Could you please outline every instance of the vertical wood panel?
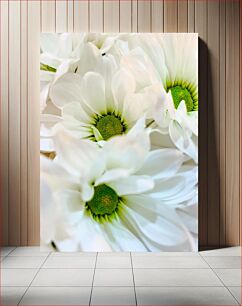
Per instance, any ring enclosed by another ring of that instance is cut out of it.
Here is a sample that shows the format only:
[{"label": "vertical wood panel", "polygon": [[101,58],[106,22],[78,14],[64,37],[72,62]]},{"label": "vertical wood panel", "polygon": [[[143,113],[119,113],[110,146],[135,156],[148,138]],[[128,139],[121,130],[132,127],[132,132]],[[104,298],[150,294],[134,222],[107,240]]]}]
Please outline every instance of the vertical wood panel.
[{"label": "vertical wood panel", "polygon": [[220,3],[220,52],[219,56],[220,62],[220,76],[219,80],[220,84],[220,140],[219,138],[220,146],[220,166],[219,170],[220,174],[220,246],[226,246],[226,137],[225,139],[226,131],[226,43],[225,45],[226,39],[226,17],[225,0],[221,0]]},{"label": "vertical wood panel", "polygon": [[0,155],[1,159],[0,163],[1,171],[1,211],[2,218],[1,227],[1,243],[4,245],[8,245],[9,242],[8,237],[8,211],[9,201],[8,197],[9,187],[8,181],[9,177],[9,146],[8,119],[9,115],[8,108],[9,104],[8,99],[9,99],[8,88],[8,65],[3,63],[8,63],[8,46],[9,42],[8,31],[8,1],[0,1],[1,9],[1,29],[0,27],[1,35],[1,72],[1,84],[0,89],[1,101],[0,124],[1,129],[0,133],[1,137],[0,142],[1,148]]},{"label": "vertical wood panel", "polygon": [[110,32],[116,33],[114,32],[119,32],[120,25],[119,22],[119,0],[115,0],[111,1],[104,1],[104,32]]},{"label": "vertical wood panel", "polygon": [[198,32],[200,37],[199,44],[199,164],[200,168],[199,175],[199,238],[200,246],[207,246],[208,230],[208,217],[207,194],[207,184],[208,180],[207,169],[207,152],[208,148],[207,143],[207,106],[208,108],[207,99],[207,47],[206,43],[207,37],[207,1],[195,1],[195,32]]},{"label": "vertical wood panel", "polygon": [[162,0],[158,1],[154,0],[152,2],[152,12],[151,19],[152,25],[151,23],[152,31],[153,32],[157,32],[159,33],[164,31],[164,1]]},{"label": "vertical wood panel", "polygon": [[219,155],[220,147],[219,139],[220,117],[220,107],[219,84],[219,2],[215,1],[208,1],[208,34],[207,38],[208,52],[208,69],[207,73],[208,95],[208,102],[207,106],[208,112],[208,234],[208,245],[219,246],[220,234],[219,235],[220,225],[220,212],[219,205],[220,207],[219,184],[219,163],[220,153]]},{"label": "vertical wood panel", "polygon": [[151,30],[151,0],[138,0],[138,32],[150,32]]},{"label": "vertical wood panel", "polygon": [[121,0],[120,3],[120,32],[131,32],[132,30],[132,17],[131,19],[132,11],[132,7],[131,0]]},{"label": "vertical wood panel", "polygon": [[181,0],[164,0],[164,32],[177,32],[178,30],[178,1],[180,2]]},{"label": "vertical wood panel", "polygon": [[67,22],[67,0],[56,0],[56,32],[60,33],[62,32],[66,32],[68,27]]},{"label": "vertical wood panel", "polygon": [[28,18],[27,7],[27,1],[23,0],[21,3],[21,56],[20,60],[21,64],[20,68],[21,70],[20,84],[21,88],[20,118],[21,125],[20,128],[21,154],[21,161],[20,159],[21,167],[21,181],[20,179],[21,192],[21,245],[27,245],[28,237],[28,222],[27,218],[28,214],[28,141],[27,137],[28,121],[28,116],[27,83],[27,37],[28,33],[27,28],[28,28],[27,23]]},{"label": "vertical wood panel", "polygon": [[34,0],[36,1],[28,1],[28,115],[29,113],[28,120],[28,245],[39,245],[40,223],[39,203],[40,197],[39,189],[40,187],[40,179],[39,156],[40,149],[39,146],[39,136],[40,128],[39,124],[40,120],[39,111],[39,95],[40,91],[39,76],[39,55],[39,44],[40,22],[40,1]]},{"label": "vertical wood panel", "polygon": [[20,198],[21,200],[20,187],[20,2],[14,1],[10,1],[9,4],[9,230],[9,243],[12,245],[20,245],[20,235],[21,231],[20,226],[20,213],[21,205]]},{"label": "vertical wood panel", "polygon": [[89,24],[88,20],[89,16],[89,7],[88,2],[87,0],[83,0],[79,1],[80,0],[74,0],[74,32],[87,32],[89,28]]},{"label": "vertical wood panel", "polygon": [[138,30],[138,0],[132,0],[132,32],[137,32]]},{"label": "vertical wood panel", "polygon": [[103,30],[103,1],[99,0],[92,0],[94,1],[90,1],[90,31],[93,32],[102,32]]},{"label": "vertical wood panel", "polygon": [[68,28],[68,32],[73,32],[74,26],[74,5],[73,0],[68,0],[67,3],[67,18]]},{"label": "vertical wood panel", "polygon": [[196,0],[188,0],[188,32],[194,32],[195,30],[195,3],[194,1]]},{"label": "vertical wood panel", "polygon": [[54,32],[72,31],[81,32],[89,30],[95,32],[103,31],[110,32],[164,32],[198,32],[200,37],[199,48],[199,162],[200,169],[199,178],[199,237],[201,246],[222,246],[237,245],[239,241],[239,195],[239,152],[240,143],[239,126],[240,122],[239,87],[239,37],[239,0],[229,1],[163,0],[115,0],[109,1],[95,0],[17,1],[3,1],[1,3],[1,63],[10,63],[1,66],[1,195],[4,205],[2,213],[4,217],[2,226],[4,232],[3,243],[15,245],[35,245],[39,243],[39,62],[39,31]]},{"label": "vertical wood panel", "polygon": [[178,3],[178,32],[187,32],[188,30],[188,0],[179,0]]},{"label": "vertical wood panel", "polygon": [[54,1],[49,1],[41,0],[41,31],[44,32],[55,32],[56,28],[56,2]]},{"label": "vertical wood panel", "polygon": [[239,243],[239,206],[238,204],[240,199],[239,196],[239,148],[240,150],[239,141],[240,141],[239,134],[239,114],[240,110],[239,99],[239,94],[240,78],[239,69],[240,65],[239,60],[239,46],[240,40],[239,29],[240,25],[239,20],[239,15],[240,11],[239,6],[239,1],[230,1],[226,3],[226,178],[227,176],[226,185],[226,245],[230,246]]}]

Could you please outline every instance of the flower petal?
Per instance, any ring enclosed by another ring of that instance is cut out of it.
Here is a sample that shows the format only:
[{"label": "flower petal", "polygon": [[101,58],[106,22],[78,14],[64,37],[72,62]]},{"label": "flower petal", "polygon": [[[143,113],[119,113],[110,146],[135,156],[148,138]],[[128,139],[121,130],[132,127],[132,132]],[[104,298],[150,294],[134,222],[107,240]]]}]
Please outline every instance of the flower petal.
[{"label": "flower petal", "polygon": [[103,78],[100,74],[92,72],[87,72],[89,73],[86,73],[82,80],[81,89],[81,91],[83,98],[88,106],[92,109],[94,113],[98,113],[100,115],[107,112],[106,100],[105,95],[105,83]]},{"label": "flower petal", "polygon": [[148,175],[155,179],[166,178],[173,176],[179,169],[184,161],[187,159],[184,154],[179,151],[175,149],[161,149],[159,150],[151,151],[148,155],[143,166],[139,170],[137,174],[144,175]]},{"label": "flower petal", "polygon": [[81,83],[81,78],[79,75],[72,73],[67,73],[59,78],[55,83],[51,86],[49,95],[54,104],[58,107],[62,107],[68,103],[73,102],[79,102],[82,100]]},{"label": "flower petal", "polygon": [[154,186],[154,182],[150,177],[146,176],[133,176],[135,175],[125,178],[121,178],[118,180],[113,181],[109,182],[109,186],[111,186],[117,193],[120,196],[132,194],[137,194],[145,192],[151,190]]}]

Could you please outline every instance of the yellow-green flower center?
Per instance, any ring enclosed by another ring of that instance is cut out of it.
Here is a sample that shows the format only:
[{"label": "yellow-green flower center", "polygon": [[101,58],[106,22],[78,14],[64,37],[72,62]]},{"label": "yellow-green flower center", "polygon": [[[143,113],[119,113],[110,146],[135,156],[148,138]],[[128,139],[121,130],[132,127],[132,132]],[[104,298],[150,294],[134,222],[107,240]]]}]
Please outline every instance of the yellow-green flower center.
[{"label": "yellow-green flower center", "polygon": [[86,207],[90,210],[93,216],[97,216],[98,217],[108,215],[112,215],[117,209],[118,208],[119,200],[117,193],[110,187],[104,184],[103,184],[94,188],[94,195],[92,199],[88,202],[86,203]]},{"label": "yellow-green flower center", "polygon": [[40,66],[40,70],[52,72],[56,72],[56,69],[48,65],[41,63]]},{"label": "yellow-green flower center", "polygon": [[178,107],[182,100],[183,101],[185,102],[186,106],[188,112],[195,111],[198,109],[198,103],[196,99],[194,99],[194,98],[189,90],[178,85],[171,88],[170,89],[173,100],[174,105],[177,110]]},{"label": "yellow-green flower center", "polygon": [[101,117],[97,120],[96,127],[105,141],[112,137],[116,135],[120,135],[124,133],[125,129],[125,126],[120,117],[116,116],[113,114],[108,114]]}]

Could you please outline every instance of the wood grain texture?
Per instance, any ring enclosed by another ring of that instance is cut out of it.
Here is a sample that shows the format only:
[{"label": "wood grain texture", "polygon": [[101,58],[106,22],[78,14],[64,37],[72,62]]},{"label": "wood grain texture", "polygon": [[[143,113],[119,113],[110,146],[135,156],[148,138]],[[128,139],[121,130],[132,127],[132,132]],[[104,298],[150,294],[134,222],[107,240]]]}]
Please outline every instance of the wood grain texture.
[{"label": "wood grain texture", "polygon": [[0,30],[1,32],[1,72],[0,70],[1,76],[0,93],[1,101],[0,124],[0,143],[1,147],[0,156],[1,160],[0,161],[1,176],[0,180],[1,200],[1,213],[3,217],[1,224],[1,243],[5,245],[9,244],[8,229],[8,217],[9,199],[8,195],[9,191],[9,144],[8,121],[9,115],[8,107],[9,103],[8,99],[9,95],[8,87],[9,75],[8,65],[3,64],[8,62],[9,57],[8,52],[9,41],[8,20],[8,15],[9,5],[8,1],[0,1],[1,9],[1,14],[0,12],[1,24]]},{"label": "wood grain texture", "polygon": [[104,25],[103,20],[103,1],[99,0],[95,1],[90,1],[90,11],[89,15],[90,23],[90,32],[103,32]]},{"label": "wood grain texture", "polygon": [[220,246],[226,246],[226,136],[225,138],[226,132],[226,64],[225,66],[226,60],[226,1],[220,1],[220,35],[219,62],[220,76],[219,74],[220,108],[220,125],[219,130],[220,134],[219,139],[219,151],[220,155],[219,161],[220,187],[220,221]]},{"label": "wood grain texture", "polygon": [[199,242],[201,246],[206,246],[208,242],[208,196],[207,192],[208,180],[208,174],[207,170],[208,164],[208,141],[207,134],[208,124],[207,120],[208,116],[208,96],[207,92],[208,58],[207,43],[206,45],[207,37],[207,1],[195,1],[195,32],[199,32]]},{"label": "wood grain texture", "polygon": [[39,164],[40,160],[39,153],[40,148],[39,147],[40,118],[39,111],[40,86],[39,81],[39,56],[36,55],[39,54],[40,13],[40,1],[37,0],[28,2],[28,76],[28,131],[27,129],[28,139],[28,245],[38,245],[40,238],[40,209],[39,205],[40,195],[40,168]]},{"label": "wood grain texture", "polygon": [[10,1],[9,4],[9,126],[8,124],[9,132],[9,228],[11,229],[9,232],[9,243],[12,245],[20,245],[20,237],[21,229],[20,225],[21,207],[21,200],[20,183],[21,179],[20,174],[21,147],[20,140],[20,96],[21,92],[20,85],[20,51],[21,47],[20,38],[20,2],[14,1]]},{"label": "wood grain texture", "polygon": [[152,1],[146,0],[139,0],[138,3],[138,32],[150,32],[151,30],[151,11],[152,13],[151,7]]},{"label": "wood grain texture", "polygon": [[239,169],[240,145],[239,146],[240,140],[239,130],[240,126],[239,122],[240,106],[239,96],[240,94],[239,90],[240,86],[240,70],[239,53],[240,35],[239,31],[240,25],[239,12],[240,14],[239,2],[235,1],[231,1],[230,3],[226,2],[226,135],[225,133],[226,141],[226,178],[227,176],[226,185],[226,245],[230,246],[235,244],[239,244],[239,224],[240,210],[238,204],[240,200],[239,184],[240,180]]},{"label": "wood grain texture", "polygon": [[159,33],[164,32],[164,2],[163,0],[159,1],[154,0],[152,1],[151,24],[151,31]]},{"label": "wood grain texture", "polygon": [[120,3],[120,32],[128,32],[128,33],[132,31],[132,1],[130,0],[121,0]]},{"label": "wood grain texture", "polygon": [[104,32],[114,33],[119,32],[120,25],[119,10],[120,5],[120,1],[104,1],[103,5],[104,7]]},{"label": "wood grain texture", "polygon": [[23,0],[25,1],[21,1],[21,25],[20,30],[21,40],[21,44],[20,71],[20,86],[21,90],[20,103],[20,138],[21,148],[20,171],[20,175],[21,207],[20,216],[21,234],[21,238],[20,245],[26,245],[28,240],[28,218],[27,220],[28,212],[28,138],[26,132],[28,128],[28,104],[27,91],[28,75],[27,71],[28,67],[28,59],[27,46],[28,32],[26,31],[27,27],[28,20],[27,1]]},{"label": "wood grain texture", "polygon": [[178,32],[187,32],[188,30],[188,0],[178,0]]},{"label": "wood grain texture", "polygon": [[37,0],[33,1],[3,0],[1,4],[1,63],[9,63],[1,66],[1,173],[1,193],[3,221],[0,226],[3,231],[1,243],[8,245],[38,245],[40,228],[39,191],[39,32],[85,31],[100,32],[199,32],[199,153],[199,243],[201,247],[211,247],[239,245],[240,203],[240,135],[239,131],[240,123],[240,70],[240,36],[239,17],[240,7],[239,0],[228,1],[190,0],[81,0]]},{"label": "wood grain texture", "polygon": [[180,0],[164,0],[164,32],[178,32],[178,2],[180,2]]}]

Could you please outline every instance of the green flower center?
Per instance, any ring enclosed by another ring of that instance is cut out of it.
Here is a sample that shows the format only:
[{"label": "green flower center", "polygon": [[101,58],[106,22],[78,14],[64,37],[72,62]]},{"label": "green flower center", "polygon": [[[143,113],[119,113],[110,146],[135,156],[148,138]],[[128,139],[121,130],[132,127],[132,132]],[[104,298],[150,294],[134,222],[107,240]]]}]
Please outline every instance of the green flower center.
[{"label": "green flower center", "polygon": [[126,128],[120,117],[116,116],[113,114],[108,114],[106,115],[101,117],[97,120],[96,127],[102,136],[104,140],[107,140],[112,137],[116,135],[120,135],[123,134]]},{"label": "green flower center", "polygon": [[185,101],[186,107],[188,112],[194,111],[198,109],[198,104],[197,100],[193,99],[192,93],[190,92],[188,88],[184,88],[180,86],[175,86],[171,88],[170,89],[173,100],[174,105],[176,109],[177,109],[181,101]]},{"label": "green flower center", "polygon": [[90,210],[93,216],[97,216],[98,217],[107,215],[111,215],[117,210],[119,202],[119,199],[117,193],[110,187],[104,184],[98,186],[94,188],[94,195],[92,199],[88,202],[86,204],[86,208]]},{"label": "green flower center", "polygon": [[56,69],[48,65],[41,63],[40,66],[40,70],[52,72],[56,72]]}]

